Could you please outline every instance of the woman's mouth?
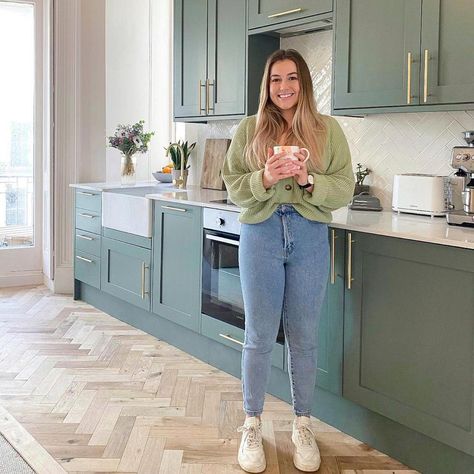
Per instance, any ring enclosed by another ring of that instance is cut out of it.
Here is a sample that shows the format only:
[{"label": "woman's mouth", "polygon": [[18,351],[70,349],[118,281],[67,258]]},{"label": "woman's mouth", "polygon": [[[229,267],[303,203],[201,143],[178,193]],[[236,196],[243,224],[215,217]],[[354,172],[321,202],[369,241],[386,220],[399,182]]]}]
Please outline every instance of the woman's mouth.
[{"label": "woman's mouth", "polygon": [[278,96],[280,99],[287,99],[293,96],[295,94],[293,93],[282,93],[278,94]]}]

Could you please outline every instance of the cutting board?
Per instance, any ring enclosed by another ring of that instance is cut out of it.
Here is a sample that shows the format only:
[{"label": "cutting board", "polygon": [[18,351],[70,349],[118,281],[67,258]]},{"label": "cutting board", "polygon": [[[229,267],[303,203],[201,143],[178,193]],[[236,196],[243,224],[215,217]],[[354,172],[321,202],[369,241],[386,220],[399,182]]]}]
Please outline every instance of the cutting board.
[{"label": "cutting board", "polygon": [[225,157],[231,141],[230,139],[206,139],[204,155],[201,176],[200,186],[203,188],[221,190],[226,190],[222,177],[222,169]]}]

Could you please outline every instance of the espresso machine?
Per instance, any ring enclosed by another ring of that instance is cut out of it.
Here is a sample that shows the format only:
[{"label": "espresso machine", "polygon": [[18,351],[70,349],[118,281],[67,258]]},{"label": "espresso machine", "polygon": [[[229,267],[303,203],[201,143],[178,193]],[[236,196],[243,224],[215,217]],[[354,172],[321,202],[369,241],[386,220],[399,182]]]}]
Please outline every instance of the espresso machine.
[{"label": "espresso machine", "polygon": [[459,178],[464,180],[462,193],[461,191],[462,199],[463,209],[450,211],[447,215],[447,224],[474,227],[474,131],[465,131],[463,134],[468,146],[457,146],[453,148],[451,166],[458,171],[454,174]]}]

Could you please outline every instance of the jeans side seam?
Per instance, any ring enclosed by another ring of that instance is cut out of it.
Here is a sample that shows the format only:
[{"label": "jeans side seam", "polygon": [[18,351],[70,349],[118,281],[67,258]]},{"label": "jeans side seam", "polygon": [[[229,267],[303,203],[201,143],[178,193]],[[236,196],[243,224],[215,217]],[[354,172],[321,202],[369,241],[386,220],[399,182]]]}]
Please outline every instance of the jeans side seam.
[{"label": "jeans side seam", "polygon": [[294,410],[296,411],[296,404],[295,391],[294,376],[293,359],[291,351],[289,328],[287,313],[286,295],[283,302],[284,323],[287,341],[289,355],[290,365],[288,369],[290,375],[291,385],[290,384],[293,406]]}]

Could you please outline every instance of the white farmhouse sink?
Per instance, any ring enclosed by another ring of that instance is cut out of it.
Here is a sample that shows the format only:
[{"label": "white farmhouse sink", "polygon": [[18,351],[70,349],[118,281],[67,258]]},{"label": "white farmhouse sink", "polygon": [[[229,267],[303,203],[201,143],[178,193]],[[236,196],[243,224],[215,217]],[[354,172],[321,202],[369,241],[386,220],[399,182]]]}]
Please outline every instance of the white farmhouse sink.
[{"label": "white farmhouse sink", "polygon": [[157,186],[151,186],[147,187],[123,188],[107,190],[102,193],[102,225],[108,228],[146,237],[152,237],[152,201],[144,197],[146,194],[150,194],[157,191]]}]

